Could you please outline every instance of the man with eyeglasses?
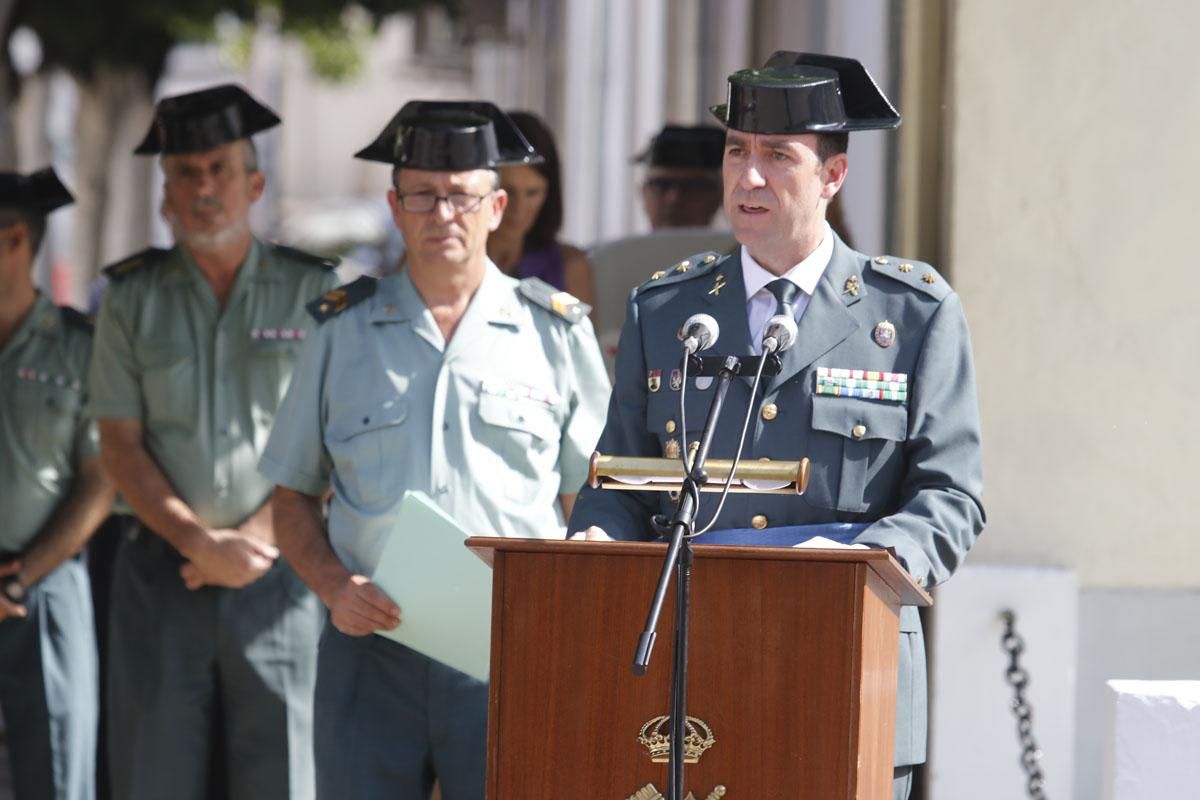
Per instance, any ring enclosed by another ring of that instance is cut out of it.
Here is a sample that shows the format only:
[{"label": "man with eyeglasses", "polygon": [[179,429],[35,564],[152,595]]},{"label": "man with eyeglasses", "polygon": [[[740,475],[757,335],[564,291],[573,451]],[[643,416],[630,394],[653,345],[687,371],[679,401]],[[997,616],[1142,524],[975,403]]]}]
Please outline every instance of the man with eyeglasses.
[{"label": "man with eyeglasses", "polygon": [[[250,208],[263,194],[265,184],[251,136],[279,124],[279,118],[238,86],[225,85],[162,99],[138,154],[159,154],[164,178],[163,212],[171,224],[177,245],[169,250],[148,249],[105,270],[111,282],[102,306],[90,374],[90,410],[99,422],[102,461],[135,517],[121,542],[113,569],[108,677],[108,745],[114,798],[312,798],[314,780],[311,759],[315,651],[323,617],[319,602],[278,554],[269,498],[272,487],[255,469],[302,342],[316,327],[304,310],[304,302],[336,284],[331,262],[258,240],[249,229]],[[209,774],[212,763],[225,764],[224,774]]]},{"label": "man with eyeglasses", "polygon": [[[325,797],[425,799],[436,777],[445,800],[483,800],[486,755],[487,685],[391,640],[369,634],[403,625],[402,610],[369,579],[406,490],[420,490],[471,533],[559,539],[603,422],[609,385],[585,305],[537,279],[518,281],[503,274],[486,256],[487,236],[498,226],[507,201],[495,170],[502,165],[538,163],[539,157],[508,117],[491,103],[411,102],[407,103],[359,158],[393,165],[393,185],[387,200],[409,253],[402,270],[377,281],[367,277],[327,294],[309,306],[320,325],[306,348],[259,466],[278,485],[272,498],[284,554],[330,609],[330,621],[321,640],[316,697],[318,795]],[[326,523],[322,501],[332,489]]]}]

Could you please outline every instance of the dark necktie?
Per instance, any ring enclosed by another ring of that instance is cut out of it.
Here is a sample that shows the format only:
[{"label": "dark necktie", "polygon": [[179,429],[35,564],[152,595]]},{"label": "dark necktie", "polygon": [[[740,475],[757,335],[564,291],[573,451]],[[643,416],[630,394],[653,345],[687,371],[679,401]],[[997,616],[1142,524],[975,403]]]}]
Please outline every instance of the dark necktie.
[{"label": "dark necktie", "polygon": [[776,298],[777,302],[776,314],[780,314],[795,319],[795,313],[793,303],[799,290],[793,282],[784,278],[778,278],[768,283],[765,288]]}]

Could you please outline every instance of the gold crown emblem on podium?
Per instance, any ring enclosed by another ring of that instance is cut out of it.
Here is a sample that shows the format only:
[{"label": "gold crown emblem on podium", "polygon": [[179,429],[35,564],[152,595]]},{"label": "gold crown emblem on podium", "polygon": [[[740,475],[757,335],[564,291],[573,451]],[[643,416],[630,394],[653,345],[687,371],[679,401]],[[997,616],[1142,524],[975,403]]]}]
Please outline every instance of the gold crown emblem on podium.
[{"label": "gold crown emblem on podium", "polygon": [[[654,763],[669,763],[671,749],[670,718],[666,716],[657,716],[643,725],[639,734],[638,741],[647,748]],[[685,726],[686,734],[684,738],[684,761],[688,764],[696,764],[703,753],[716,743],[711,727],[702,720],[688,715]]]}]

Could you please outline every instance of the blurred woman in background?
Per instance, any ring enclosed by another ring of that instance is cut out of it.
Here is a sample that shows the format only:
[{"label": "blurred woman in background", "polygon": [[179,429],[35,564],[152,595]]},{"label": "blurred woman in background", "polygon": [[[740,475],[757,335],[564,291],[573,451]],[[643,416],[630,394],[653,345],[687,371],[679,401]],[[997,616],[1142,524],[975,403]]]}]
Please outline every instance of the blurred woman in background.
[{"label": "blurred woman in background", "polygon": [[545,159],[543,163],[533,166],[520,165],[501,167],[501,185],[508,195],[508,204],[499,228],[489,236],[487,247],[488,256],[505,273],[518,278],[537,277],[573,295],[585,303],[594,306],[595,296],[593,270],[584,253],[577,248],[560,242],[557,237],[562,225],[563,213],[559,158],[552,134],[541,119],[529,112],[513,111],[507,113],[530,143]]}]

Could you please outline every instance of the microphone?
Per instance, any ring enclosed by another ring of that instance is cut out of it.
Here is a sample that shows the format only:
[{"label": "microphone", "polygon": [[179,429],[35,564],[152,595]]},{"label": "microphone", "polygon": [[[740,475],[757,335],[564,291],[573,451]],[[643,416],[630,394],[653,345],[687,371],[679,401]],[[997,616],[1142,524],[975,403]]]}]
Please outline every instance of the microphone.
[{"label": "microphone", "polygon": [[793,317],[783,314],[776,314],[768,320],[763,332],[762,347],[764,355],[785,351],[795,343],[798,333],[797,325]]},{"label": "microphone", "polygon": [[686,320],[678,331],[677,337],[683,344],[683,349],[687,355],[691,355],[700,350],[705,350],[715,345],[719,337],[720,328],[716,320],[710,314],[699,313],[693,315]]}]

